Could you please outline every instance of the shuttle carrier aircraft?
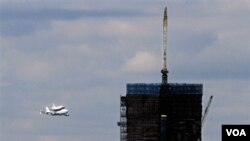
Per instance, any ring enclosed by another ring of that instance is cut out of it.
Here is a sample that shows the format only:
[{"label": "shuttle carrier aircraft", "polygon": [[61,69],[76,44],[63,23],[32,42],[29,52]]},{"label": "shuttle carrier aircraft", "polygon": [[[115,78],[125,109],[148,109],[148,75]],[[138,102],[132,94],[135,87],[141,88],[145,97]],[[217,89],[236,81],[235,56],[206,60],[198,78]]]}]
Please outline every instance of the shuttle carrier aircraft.
[{"label": "shuttle carrier aircraft", "polygon": [[55,104],[53,104],[52,107],[48,108],[46,105],[45,110],[46,111],[42,111],[41,109],[40,114],[44,114],[52,116],[69,116],[68,112],[69,112],[65,107],[61,105],[59,106],[55,106]]}]

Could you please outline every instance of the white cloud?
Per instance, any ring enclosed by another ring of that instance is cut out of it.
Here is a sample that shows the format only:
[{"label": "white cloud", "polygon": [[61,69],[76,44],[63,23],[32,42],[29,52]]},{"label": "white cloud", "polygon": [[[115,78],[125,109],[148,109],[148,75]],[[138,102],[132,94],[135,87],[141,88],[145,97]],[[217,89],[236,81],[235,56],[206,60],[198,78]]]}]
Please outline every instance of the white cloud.
[{"label": "white cloud", "polygon": [[47,62],[43,62],[38,60],[25,60],[26,62],[19,67],[16,73],[23,79],[30,80],[40,80],[42,81],[47,80],[52,76],[54,75],[55,71],[53,70],[53,66],[50,66]]},{"label": "white cloud", "polygon": [[[50,79],[55,73],[54,67],[52,66],[46,58],[40,55],[33,53],[27,54],[27,52],[18,50],[12,47],[8,47],[4,48],[5,53],[3,58],[5,63],[4,62],[3,70],[3,74],[13,74],[12,75],[11,77],[14,77],[19,80],[23,80],[27,82],[33,82],[46,81]],[[7,76],[3,75],[5,76],[4,79]],[[10,83],[12,82],[7,82]]]},{"label": "white cloud", "polygon": [[[135,18],[127,19],[120,19],[108,18],[106,19],[82,19],[71,21],[56,21],[52,22],[51,28],[41,30],[34,32],[34,33],[19,37],[3,37],[3,44],[7,48],[3,49],[6,53],[4,59],[8,61],[8,65],[5,65],[5,71],[10,70],[8,73],[14,74],[16,78],[18,78],[27,82],[31,82],[34,80],[39,82],[43,81],[43,82],[57,78],[60,76],[66,80],[71,73],[82,75],[77,77],[81,78],[87,73],[101,73],[110,74],[114,73],[114,70],[119,68],[123,61],[122,59],[127,58],[128,55],[141,48],[152,48],[151,44],[145,45],[145,42],[151,42],[147,39],[153,40],[154,33],[152,35],[153,28],[156,22],[154,21],[146,22],[146,18],[139,19]],[[103,66],[102,70],[100,70],[100,66]],[[146,39],[147,41],[139,42]],[[114,57],[119,59],[113,60]],[[155,59],[150,56],[155,62]],[[141,23],[145,23],[142,26]],[[127,52],[128,54],[122,53]],[[108,67],[110,66],[115,68]]]},{"label": "white cloud", "polygon": [[[170,52],[169,55],[170,72],[173,72],[176,76],[181,78],[186,77],[193,78],[195,77],[203,79],[205,77],[211,79],[233,78],[244,79],[249,79],[247,73],[249,72],[250,68],[248,64],[250,50],[249,46],[250,42],[247,38],[250,36],[250,29],[248,24],[250,21],[248,14],[250,9],[245,7],[250,3],[246,1],[232,2],[238,4],[231,4],[231,0],[226,1],[215,1],[197,2],[198,4],[193,8],[187,8],[183,10],[177,15],[171,16],[170,17],[169,47]],[[198,14],[194,11],[200,11]],[[179,15],[182,11],[182,15]]]},{"label": "white cloud", "polygon": [[127,61],[122,68],[123,71],[134,72],[149,72],[154,70],[158,70],[160,65],[159,64],[159,59],[155,57],[155,56],[148,52],[144,52],[146,51],[142,52],[137,52],[135,56],[128,60]]}]

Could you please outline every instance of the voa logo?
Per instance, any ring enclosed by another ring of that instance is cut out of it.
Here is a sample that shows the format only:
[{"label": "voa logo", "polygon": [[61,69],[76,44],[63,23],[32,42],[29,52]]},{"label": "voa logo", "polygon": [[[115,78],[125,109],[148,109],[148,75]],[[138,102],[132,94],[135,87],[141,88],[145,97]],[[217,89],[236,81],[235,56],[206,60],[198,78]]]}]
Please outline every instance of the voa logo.
[{"label": "voa logo", "polygon": [[228,136],[234,135],[232,136],[246,136],[246,133],[244,129],[238,130],[240,129],[226,129],[226,131]]}]

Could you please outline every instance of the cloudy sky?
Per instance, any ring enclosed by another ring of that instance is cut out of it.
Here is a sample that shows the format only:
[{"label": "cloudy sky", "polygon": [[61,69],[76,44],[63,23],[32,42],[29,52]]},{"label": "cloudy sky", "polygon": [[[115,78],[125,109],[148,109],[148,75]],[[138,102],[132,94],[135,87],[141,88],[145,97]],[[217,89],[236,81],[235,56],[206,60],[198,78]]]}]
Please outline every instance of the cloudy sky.
[{"label": "cloudy sky", "polygon": [[[204,90],[203,105],[207,103],[209,96],[214,94],[214,100],[212,104],[203,129],[203,141],[220,141],[221,124],[250,124],[250,118],[250,62],[250,15],[250,0],[244,0],[153,0],[128,0],[124,1],[110,0],[101,1],[95,0],[1,0],[0,5],[1,48],[0,69],[1,77],[0,86],[1,90],[0,101],[1,108],[0,113],[0,139],[6,141],[98,141],[102,140],[109,141],[119,141],[119,128],[115,125],[119,118],[119,96],[125,94],[126,83],[133,82],[161,82],[161,73],[162,23],[163,9],[167,4],[169,17],[168,38],[168,65],[170,72],[169,82],[203,83]],[[70,111],[70,117],[52,117],[39,115],[39,111],[52,103],[65,105]]]}]

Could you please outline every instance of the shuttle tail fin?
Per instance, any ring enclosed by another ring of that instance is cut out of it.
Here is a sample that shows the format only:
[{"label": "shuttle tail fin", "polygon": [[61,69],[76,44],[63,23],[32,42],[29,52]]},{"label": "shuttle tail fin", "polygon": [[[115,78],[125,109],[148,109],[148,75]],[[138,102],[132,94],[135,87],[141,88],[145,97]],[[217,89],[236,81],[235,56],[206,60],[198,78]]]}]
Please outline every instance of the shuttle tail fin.
[{"label": "shuttle tail fin", "polygon": [[47,106],[46,105],[45,111],[46,109],[46,113],[50,113],[51,112]]}]

